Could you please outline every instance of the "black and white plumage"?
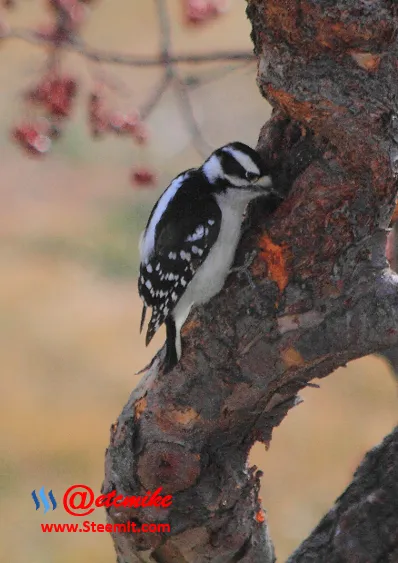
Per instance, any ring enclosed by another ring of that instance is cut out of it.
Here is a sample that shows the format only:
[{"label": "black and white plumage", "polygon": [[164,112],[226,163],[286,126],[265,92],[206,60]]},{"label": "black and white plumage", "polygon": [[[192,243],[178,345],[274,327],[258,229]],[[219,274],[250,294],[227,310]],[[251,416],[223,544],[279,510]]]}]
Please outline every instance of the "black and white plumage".
[{"label": "black and white plumage", "polygon": [[140,240],[140,252],[141,260],[138,284],[139,293],[144,303],[140,331],[143,327],[147,307],[152,307],[152,315],[148,325],[146,340],[147,346],[161,325],[165,322],[167,331],[167,345],[165,370],[170,370],[181,357],[180,331],[193,305],[205,303],[221,290],[232,265],[240,235],[244,212],[248,202],[257,197],[272,193],[272,181],[257,152],[242,143],[235,142],[215,150],[200,168],[185,171],[174,179],[155,204]]}]

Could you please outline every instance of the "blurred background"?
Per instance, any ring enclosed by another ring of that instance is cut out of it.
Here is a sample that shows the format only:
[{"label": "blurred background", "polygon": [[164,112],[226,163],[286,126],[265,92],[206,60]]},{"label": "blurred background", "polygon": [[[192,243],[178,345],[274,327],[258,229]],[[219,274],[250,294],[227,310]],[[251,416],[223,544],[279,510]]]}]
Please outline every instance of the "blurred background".
[{"label": "blurred background", "polygon": [[[172,92],[167,92],[149,120],[150,142],[139,147],[127,138],[108,137],[97,142],[89,137],[86,114],[86,99],[94,79],[110,83],[108,97],[115,107],[134,109],[145,101],[159,78],[159,69],[138,69],[97,65],[70,53],[62,62],[62,69],[78,78],[80,89],[73,116],[51,154],[44,159],[32,159],[10,142],[9,129],[28,114],[20,95],[40,78],[47,62],[42,49],[11,39],[0,46],[0,361],[1,376],[0,561],[6,563],[50,563],[109,562],[115,559],[109,534],[42,534],[39,522],[70,522],[62,507],[43,515],[42,510],[35,511],[31,491],[51,488],[60,506],[64,491],[72,484],[85,483],[99,493],[103,476],[104,451],[108,443],[110,424],[115,420],[140,377],[133,374],[145,365],[162,344],[163,332],[147,350],[138,331],[141,306],[136,287],[138,237],[154,201],[175,174],[201,161]],[[261,445],[254,446],[250,460],[264,471],[261,493],[280,562],[303,540],[349,482],[364,453],[396,425],[397,387],[387,362],[372,356],[355,362],[320,382],[321,389],[308,389],[302,395],[306,402],[293,410],[275,432],[269,452]],[[256,88],[254,63],[231,63],[181,67],[181,72],[192,84],[190,94],[198,124],[208,144],[213,147],[238,139],[255,147],[259,130],[271,112]],[[135,0],[100,0],[93,8],[82,35],[86,41],[99,48],[144,55],[158,53],[158,25],[152,3]],[[243,0],[232,1],[228,13],[204,26],[185,26],[181,1],[171,0],[173,49],[177,53],[202,53],[220,49],[251,50],[250,31]],[[7,18],[10,24],[34,27],[49,18],[42,2],[22,0]],[[158,182],[151,190],[131,184],[131,168],[137,164],[156,171]],[[98,509],[92,518],[104,522],[104,514]]]}]

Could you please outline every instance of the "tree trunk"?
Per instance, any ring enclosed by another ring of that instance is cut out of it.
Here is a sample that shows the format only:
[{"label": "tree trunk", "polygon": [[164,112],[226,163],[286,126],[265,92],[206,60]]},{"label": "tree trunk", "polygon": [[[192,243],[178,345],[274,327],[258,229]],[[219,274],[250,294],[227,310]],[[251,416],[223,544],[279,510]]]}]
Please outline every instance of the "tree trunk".
[{"label": "tree trunk", "polygon": [[[270,442],[272,431],[299,400],[297,393],[314,377],[323,377],[352,359],[398,345],[398,278],[389,268],[385,257],[386,237],[396,198],[398,169],[397,60],[398,9],[393,0],[250,0],[246,9],[253,27],[252,36],[258,61],[258,83],[262,93],[274,107],[273,117],[261,130],[258,148],[276,178],[285,200],[273,209],[257,201],[252,207],[249,221],[238,252],[238,262],[243,262],[245,253],[256,249],[256,258],[250,268],[254,283],[232,274],[223,291],[209,303],[193,311],[183,329],[183,356],[177,367],[164,377],[157,359],[132,394],[111,433],[111,442],[106,455],[105,493],[115,490],[121,495],[137,495],[163,487],[163,493],[174,495],[171,508],[108,508],[108,522],[168,522],[172,528],[169,534],[114,534],[118,563],[149,561],[181,563],[271,562],[275,560],[258,494],[261,472],[247,466],[248,452],[255,441]],[[398,561],[398,430],[367,456],[353,482],[334,507],[288,562],[384,563]]]}]

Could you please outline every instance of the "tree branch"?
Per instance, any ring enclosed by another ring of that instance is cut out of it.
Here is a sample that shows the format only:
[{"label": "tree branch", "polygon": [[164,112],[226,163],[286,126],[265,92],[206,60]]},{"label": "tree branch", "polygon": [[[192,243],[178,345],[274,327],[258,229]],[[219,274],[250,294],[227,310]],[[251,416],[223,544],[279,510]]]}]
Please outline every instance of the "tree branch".
[{"label": "tree branch", "polygon": [[347,489],[337,500],[335,505],[298,549],[289,559],[287,563],[353,563],[364,563],[373,562],[394,563],[398,558],[397,510],[398,500],[398,426],[378,447],[368,453],[355,474],[353,481]]},{"label": "tree branch", "polygon": [[[183,357],[175,369],[164,377],[157,358],[133,393],[113,429],[106,457],[105,493],[116,489],[120,495],[142,494],[160,487],[174,498],[172,508],[155,511],[144,508],[108,509],[110,522],[169,522],[171,534],[148,534],[114,535],[118,563],[129,563],[142,550],[150,562],[274,562],[274,556],[258,494],[261,473],[247,467],[247,456],[254,441],[270,442],[273,430],[299,401],[297,393],[315,377],[323,377],[352,359],[398,345],[398,277],[389,268],[385,258],[386,234],[396,199],[398,147],[392,117],[397,110],[396,95],[398,46],[393,32],[398,26],[398,15],[392,4],[384,0],[360,3],[355,0],[308,0],[299,4],[294,0],[250,0],[248,9],[259,66],[259,87],[276,108],[272,118],[261,131],[258,148],[285,199],[280,206],[257,201],[252,207],[237,258],[254,248],[258,254],[250,270],[255,286],[232,275],[221,293],[191,314],[183,330]],[[352,536],[342,524],[338,538],[340,553],[349,553],[352,561],[365,562],[360,541],[349,547]],[[380,545],[395,546],[396,538],[385,544],[380,526],[374,529]],[[380,470],[380,482],[388,486],[387,467]],[[381,563],[377,549],[373,558],[367,557],[366,563]],[[398,529],[398,511],[394,511],[395,529]]]},{"label": "tree branch", "polygon": [[142,120],[146,120],[157,106],[161,99],[164,93],[166,92],[172,81],[173,77],[167,70],[163,73],[159,83],[155,87],[149,97],[141,108],[139,112]]}]

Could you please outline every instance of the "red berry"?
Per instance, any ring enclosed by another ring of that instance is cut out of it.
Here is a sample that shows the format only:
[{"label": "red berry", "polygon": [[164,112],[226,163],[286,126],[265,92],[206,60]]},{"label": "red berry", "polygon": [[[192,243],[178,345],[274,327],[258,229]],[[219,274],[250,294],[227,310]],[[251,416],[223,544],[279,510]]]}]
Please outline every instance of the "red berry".
[{"label": "red berry", "polygon": [[59,77],[52,81],[50,91],[46,101],[47,107],[51,115],[62,117],[68,117],[70,114],[73,100],[76,94],[77,86],[75,81],[68,77]]},{"label": "red berry", "polygon": [[117,111],[110,114],[109,119],[109,123],[110,127],[115,133],[120,134],[130,134],[135,135],[137,127],[139,124],[139,117],[138,112],[129,114],[124,114],[119,111]]},{"label": "red berry", "polygon": [[92,135],[97,137],[107,131],[115,133],[119,135],[133,135],[137,142],[142,143],[146,142],[148,135],[146,128],[139,120],[139,116],[138,112],[133,112],[126,114],[119,111],[108,111],[105,106],[101,93],[95,91],[91,93],[89,100],[89,123]]},{"label": "red berry", "polygon": [[135,130],[138,125],[139,127],[140,121],[140,117],[138,111],[135,111],[127,115],[126,118],[125,126],[128,131],[128,132],[133,133]]},{"label": "red berry", "polygon": [[117,111],[117,112],[112,113],[109,118],[109,122],[112,128],[113,128],[118,132],[122,129],[125,124],[126,119],[125,118],[125,114],[124,116],[121,112]]},{"label": "red berry", "polygon": [[149,169],[143,167],[134,169],[132,172],[132,179],[133,183],[137,186],[154,186],[156,182],[156,177],[154,173]]},{"label": "red berry", "polygon": [[37,86],[26,94],[26,98],[30,101],[41,105],[47,109],[50,115],[61,117],[69,117],[72,107],[72,103],[77,91],[77,84],[75,80],[70,77],[55,76],[47,75],[43,79]]},{"label": "red berry", "polygon": [[29,153],[36,156],[41,156],[48,152],[52,143],[50,138],[47,133],[49,132],[49,126],[48,122],[27,122],[15,127],[12,132],[14,138],[19,144],[23,148]]}]

